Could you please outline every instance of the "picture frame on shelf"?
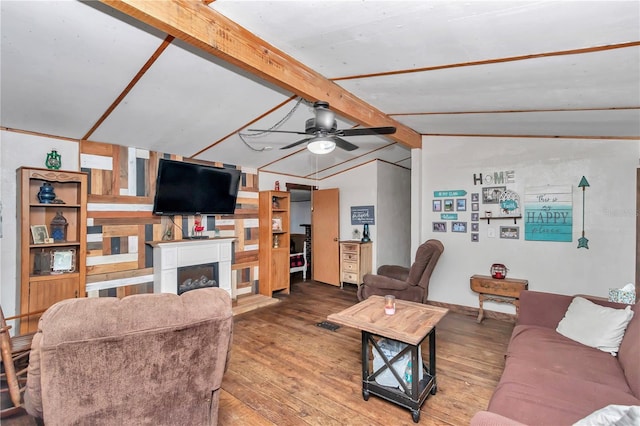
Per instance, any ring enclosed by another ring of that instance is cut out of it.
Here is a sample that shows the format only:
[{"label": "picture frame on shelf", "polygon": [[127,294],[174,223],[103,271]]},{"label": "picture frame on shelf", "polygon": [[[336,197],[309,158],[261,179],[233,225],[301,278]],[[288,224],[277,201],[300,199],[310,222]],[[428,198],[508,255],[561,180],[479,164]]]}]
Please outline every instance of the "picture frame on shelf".
[{"label": "picture frame on shelf", "polygon": [[433,222],[433,232],[446,232],[446,222]]},{"label": "picture frame on shelf", "polygon": [[48,229],[46,225],[31,225],[31,231],[34,244],[45,244],[49,239]]},{"label": "picture frame on shelf", "polygon": [[519,239],[519,227],[517,226],[500,226],[500,238],[505,239]]},{"label": "picture frame on shelf", "polygon": [[65,250],[53,250],[51,257],[51,274],[57,274],[73,272],[75,271],[75,249],[67,249]]},{"label": "picture frame on shelf", "polygon": [[282,225],[282,219],[280,218],[272,218],[272,231],[281,231],[283,230]]}]

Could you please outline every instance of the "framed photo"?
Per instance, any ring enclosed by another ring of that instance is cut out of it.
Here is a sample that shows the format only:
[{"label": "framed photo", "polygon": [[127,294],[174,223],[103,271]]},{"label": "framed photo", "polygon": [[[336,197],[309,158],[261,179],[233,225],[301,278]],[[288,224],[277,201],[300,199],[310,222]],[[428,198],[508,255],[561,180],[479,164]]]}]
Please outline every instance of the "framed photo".
[{"label": "framed photo", "polygon": [[460,199],[456,199],[456,210],[459,211],[466,211],[466,199],[462,198]]},{"label": "framed photo", "polygon": [[434,212],[438,212],[442,211],[442,200],[433,200],[432,203],[432,209]]},{"label": "framed photo", "polygon": [[507,239],[519,239],[519,227],[517,226],[501,226],[500,229],[500,238]]},{"label": "framed photo", "polygon": [[450,212],[454,211],[454,200],[452,199],[445,199],[444,202],[444,211],[446,212]]},{"label": "framed photo", "polygon": [[471,223],[471,231],[474,232],[479,232],[479,223],[475,222],[476,223]]},{"label": "framed photo", "polygon": [[49,238],[48,229],[46,225],[31,225],[31,231],[32,235],[34,244],[44,244]]},{"label": "framed photo", "polygon": [[282,231],[282,219],[280,218],[272,218],[272,231]]},{"label": "framed photo", "polygon": [[452,222],[452,232],[456,232],[465,233],[467,232],[467,222]]},{"label": "framed photo", "polygon": [[474,211],[479,211],[479,203],[477,202],[473,202],[471,205],[471,210]]},{"label": "framed photo", "polygon": [[433,222],[433,232],[446,232],[446,222]]},{"label": "framed photo", "polygon": [[507,189],[504,185],[499,187],[489,187],[483,188],[482,193],[483,201],[482,199],[483,204],[499,204],[499,199],[501,194]]},{"label": "framed photo", "polygon": [[471,241],[474,242],[478,242],[479,240],[479,234],[477,233],[471,233]]},{"label": "framed photo", "polygon": [[478,220],[479,222],[479,213],[471,213],[471,221],[477,222]]},{"label": "framed photo", "polygon": [[471,196],[471,201],[474,202],[479,202],[479,193],[472,193]]},{"label": "framed photo", "polygon": [[67,250],[61,250],[53,251],[51,258],[51,269],[52,273],[56,273],[73,272],[75,269],[75,249],[71,249]]}]

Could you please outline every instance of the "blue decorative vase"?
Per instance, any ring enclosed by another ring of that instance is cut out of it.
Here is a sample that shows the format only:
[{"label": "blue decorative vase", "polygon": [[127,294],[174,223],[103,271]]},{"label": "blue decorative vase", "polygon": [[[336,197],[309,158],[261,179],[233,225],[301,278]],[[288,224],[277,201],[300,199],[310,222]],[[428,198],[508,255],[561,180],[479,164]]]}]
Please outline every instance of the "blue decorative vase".
[{"label": "blue decorative vase", "polygon": [[45,203],[47,204],[52,202],[56,197],[53,186],[49,183],[46,182],[41,186],[37,196],[40,203]]},{"label": "blue decorative vase", "polygon": [[368,224],[364,224],[363,232],[363,236],[361,240],[361,242],[369,242],[371,241],[369,231],[369,226]]}]

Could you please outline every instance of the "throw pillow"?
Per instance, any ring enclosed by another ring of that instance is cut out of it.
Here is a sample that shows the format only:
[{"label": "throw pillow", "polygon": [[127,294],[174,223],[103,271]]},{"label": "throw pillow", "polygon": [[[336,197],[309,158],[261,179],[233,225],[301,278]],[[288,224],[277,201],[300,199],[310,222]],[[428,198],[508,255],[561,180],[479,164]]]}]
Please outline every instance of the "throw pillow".
[{"label": "throw pillow", "polygon": [[583,344],[616,355],[628,324],[634,313],[628,305],[625,309],[616,309],[599,305],[581,297],[574,297],[564,317],[558,324],[556,331],[566,337]]},{"label": "throw pillow", "polygon": [[588,416],[576,422],[573,426],[634,426],[640,424],[640,406],[609,405],[592,413]]}]

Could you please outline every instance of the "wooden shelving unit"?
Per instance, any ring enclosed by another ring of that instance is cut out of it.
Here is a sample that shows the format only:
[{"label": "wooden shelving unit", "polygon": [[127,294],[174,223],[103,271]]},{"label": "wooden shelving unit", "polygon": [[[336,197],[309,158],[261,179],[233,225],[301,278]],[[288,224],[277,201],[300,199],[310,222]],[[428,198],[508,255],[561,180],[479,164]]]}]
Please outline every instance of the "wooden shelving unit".
[{"label": "wooden shelving unit", "polygon": [[289,259],[290,243],[290,193],[282,191],[260,191],[259,196],[259,293],[271,297],[275,291],[280,291],[289,295],[290,289]]},{"label": "wooden shelving unit", "polygon": [[[85,296],[86,275],[87,187],[87,173],[22,167],[17,170],[17,182],[19,230],[18,253],[20,260],[19,280],[20,284],[20,314],[44,310],[60,300]],[[64,238],[53,242],[35,242],[32,233],[31,226],[45,226],[52,237],[51,223],[58,212],[68,221]],[[55,196],[54,202],[46,203],[40,202],[38,195],[45,181],[52,185]],[[21,320],[19,332],[24,333],[36,331],[39,315],[35,315]]]}]

